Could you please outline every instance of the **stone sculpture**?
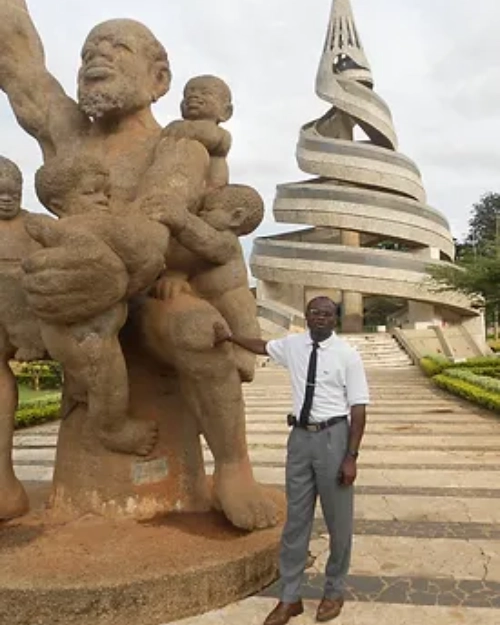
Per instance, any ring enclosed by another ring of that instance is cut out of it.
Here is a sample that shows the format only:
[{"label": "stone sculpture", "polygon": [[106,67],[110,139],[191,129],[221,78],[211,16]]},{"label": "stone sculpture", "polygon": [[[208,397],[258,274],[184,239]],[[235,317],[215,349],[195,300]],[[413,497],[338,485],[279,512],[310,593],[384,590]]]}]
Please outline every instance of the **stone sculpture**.
[{"label": "stone sculpture", "polygon": [[228,85],[222,80],[215,76],[205,75],[195,77],[189,80],[184,89],[184,98],[181,104],[181,111],[183,120],[177,120],[168,125],[164,132],[166,136],[189,138],[201,142],[207,150],[210,156],[210,165],[207,180],[207,188],[215,188],[229,184],[229,175],[227,157],[231,147],[232,138],[227,130],[220,128],[219,124],[228,121],[233,114],[232,95]]},{"label": "stone sculpture", "polygon": [[[114,343],[113,352],[124,377],[121,352],[125,360],[129,378],[128,418],[150,433],[158,423],[158,441],[151,456],[142,460],[135,455],[140,449],[109,443],[92,426],[86,402],[69,383],[64,390],[64,405],[70,407],[60,431],[52,501],[53,511],[72,515],[94,512],[115,517],[150,517],[169,510],[206,510],[213,499],[235,526],[251,530],[276,524],[276,507],[270,496],[254,480],[246,446],[244,405],[238,368],[230,345],[214,345],[216,334],[227,322],[203,289],[203,269],[191,273],[193,254],[181,233],[175,245],[169,246],[166,271],[154,296],[144,286],[154,287],[154,279],[135,281],[135,270],[148,267],[169,240],[168,227],[148,218],[151,205],[175,213],[181,224],[202,208],[205,194],[214,184],[213,158],[225,159],[228,147],[219,154],[209,152],[200,140],[164,133],[151,113],[151,105],[168,92],[171,78],[167,52],[147,28],[134,20],[112,20],[93,28],[83,47],[81,67],[78,76],[78,104],[67,96],[45,65],[43,47],[23,0],[0,0],[0,86],[7,94],[20,125],[40,143],[46,165],[73,154],[99,159],[105,172],[109,172],[109,203],[105,213],[92,214],[92,226],[79,214],[59,220],[33,219],[28,227],[31,237],[43,247],[24,262],[24,286],[30,306],[50,335],[51,348],[69,363],[73,339],[79,342],[77,358],[90,356],[80,345]],[[229,209],[230,220],[217,228],[234,241],[242,228],[245,205]],[[199,439],[202,432],[214,456],[213,494],[209,493]],[[224,300],[224,289],[240,288],[239,281],[218,286],[214,299]],[[195,264],[205,261],[209,251],[193,245]],[[133,249],[121,237],[137,222]],[[52,211],[72,210],[69,199],[52,204]],[[126,306],[129,310],[127,321],[120,334],[121,348],[115,344]],[[208,122],[216,125],[231,113],[228,105],[225,117],[218,114]],[[187,277],[195,279],[189,288],[174,288]],[[157,240],[158,227],[164,230],[162,242]],[[233,244],[234,262],[238,265],[237,246]],[[106,362],[92,354],[97,367]],[[105,320],[104,324],[93,328],[93,320]],[[82,324],[76,338],[73,324]],[[197,227],[211,220],[200,217]],[[222,216],[226,200],[220,196]],[[215,200],[208,195],[206,205]]]},{"label": "stone sculpture", "polygon": [[[51,244],[62,242],[68,246],[83,233],[95,235],[116,257],[115,280],[127,285],[127,296],[131,296],[148,288],[160,274],[163,268],[169,240],[168,230],[160,225],[133,213],[122,216],[118,227],[115,217],[109,214],[110,190],[109,172],[100,161],[87,155],[70,154],[63,157],[53,158],[36,173],[36,188],[38,197],[48,210],[61,218],[57,223],[45,216],[29,216],[26,230],[36,238],[45,227],[50,231]],[[87,419],[97,427],[97,435],[107,448],[119,452],[148,455],[156,444],[157,428],[155,422],[143,422],[131,419],[128,414],[128,377],[124,358],[118,337],[127,317],[127,304],[125,299],[97,316],[67,325],[41,321],[41,331],[44,344],[52,357],[63,365],[67,384],[72,396],[87,404]],[[148,242],[148,259],[135,251],[144,245],[144,241]]]},{"label": "stone sculpture", "polygon": [[14,424],[14,417],[18,402],[17,387],[14,375],[9,365],[9,360],[29,361],[43,359],[45,354],[37,320],[30,309],[21,283],[22,279],[21,262],[38,249],[37,244],[29,237],[25,229],[25,223],[29,213],[21,209],[23,179],[20,171],[14,162],[0,156],[0,352],[0,519],[11,518],[24,514],[28,508],[28,499],[21,484],[14,475],[12,464],[12,440]]},{"label": "stone sculpture", "polygon": [[[227,323],[232,333],[244,336],[259,336],[259,330],[255,300],[248,287],[247,270],[238,237],[253,232],[261,222],[264,214],[263,200],[253,188],[240,185],[228,185],[207,193],[203,206],[197,216],[183,209],[177,210],[167,207],[163,210],[150,200],[146,207],[156,219],[168,226],[175,239],[173,256],[176,256],[176,247],[180,244],[193,255],[185,292],[192,290],[215,307]],[[235,349],[235,357],[242,382],[250,382],[254,378],[255,357],[245,350]],[[165,301],[172,296],[171,281],[168,277],[161,280],[157,288],[157,296]],[[167,267],[171,263],[167,256]],[[183,257],[184,267],[187,261]]]}]

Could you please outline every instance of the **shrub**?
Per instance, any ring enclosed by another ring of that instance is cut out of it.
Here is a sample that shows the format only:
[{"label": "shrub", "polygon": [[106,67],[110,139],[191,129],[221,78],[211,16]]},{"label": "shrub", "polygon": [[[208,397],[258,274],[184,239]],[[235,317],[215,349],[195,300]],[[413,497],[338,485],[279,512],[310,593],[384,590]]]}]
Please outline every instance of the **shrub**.
[{"label": "shrub", "polygon": [[471,370],[477,375],[484,376],[496,379],[500,379],[500,365],[498,368],[494,367],[476,367]]},{"label": "shrub", "polygon": [[[497,370],[500,378],[500,357],[495,356],[483,357],[477,357],[466,360],[462,362],[454,362],[442,356],[434,355],[429,355],[421,359],[420,364],[421,368],[427,376],[432,377],[451,368],[456,369],[474,369],[474,372],[481,370],[480,374],[485,376],[488,369],[495,373]],[[496,375],[491,376],[496,378]]]},{"label": "shrub", "polygon": [[494,340],[496,339],[492,339],[488,340],[488,346],[495,352],[500,352],[500,339]]},{"label": "shrub", "polygon": [[61,406],[59,398],[55,398],[44,401],[30,401],[22,403],[16,412],[15,419],[15,429],[21,429],[37,425],[58,419],[60,414],[60,408]]},{"label": "shrub", "polygon": [[457,363],[452,363],[453,368],[457,367],[466,368],[473,368],[477,367],[486,368],[500,368],[500,357],[496,356],[487,356],[485,357],[481,357],[471,358],[463,362]]},{"label": "shrub", "polygon": [[481,388],[470,382],[449,376],[447,372],[435,376],[433,380],[439,387],[463,398],[486,408],[500,414],[500,393],[494,392]]},{"label": "shrub", "polygon": [[452,362],[446,358],[441,356],[430,355],[425,357],[420,360],[420,365],[423,371],[428,377],[432,377],[440,373],[449,367],[453,366]]},{"label": "shrub", "polygon": [[500,394],[500,380],[495,378],[477,374],[475,369],[471,370],[467,368],[452,368],[447,370],[446,371],[446,375],[450,377],[468,382],[489,391]]}]

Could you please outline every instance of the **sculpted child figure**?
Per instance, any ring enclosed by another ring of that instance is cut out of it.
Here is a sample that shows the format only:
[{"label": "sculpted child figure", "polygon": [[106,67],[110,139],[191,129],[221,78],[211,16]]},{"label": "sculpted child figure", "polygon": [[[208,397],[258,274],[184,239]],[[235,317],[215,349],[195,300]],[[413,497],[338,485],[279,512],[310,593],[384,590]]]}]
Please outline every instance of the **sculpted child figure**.
[{"label": "sculpted child figure", "polygon": [[[226,321],[232,333],[251,331],[260,335],[255,300],[248,287],[247,269],[238,237],[248,235],[258,227],[264,217],[264,205],[261,197],[253,188],[243,185],[229,185],[209,192],[206,196],[202,208],[197,216],[178,206],[172,206],[151,216],[168,226],[175,241],[194,254],[196,258],[187,279],[193,292],[214,306]],[[254,377],[255,356],[236,346],[235,353],[236,362],[242,381],[249,382]],[[169,277],[159,281],[156,291],[158,298],[167,298],[172,292],[169,286]],[[175,245],[173,241],[171,254],[176,255]]]},{"label": "sculpted child figure", "polygon": [[0,156],[0,520],[9,519],[24,514],[28,508],[28,499],[22,486],[15,476],[12,464],[12,447],[15,411],[18,403],[18,395],[16,379],[9,365],[9,360],[28,361],[43,359],[46,353],[41,338],[38,322],[28,305],[21,283],[22,277],[21,262],[40,247],[28,235],[25,229],[25,224],[28,213],[21,209],[23,179],[19,168],[10,160]]},{"label": "sculpted child figure", "polygon": [[226,186],[229,181],[228,167],[226,158],[230,150],[232,141],[230,133],[218,124],[228,121],[233,114],[232,95],[228,85],[221,79],[215,76],[203,75],[190,79],[184,88],[184,98],[181,105],[182,120],[177,120],[168,125],[163,132],[164,136],[192,139],[202,143],[210,155],[210,166],[207,181],[207,188],[216,188]]},{"label": "sculpted child figure", "polygon": [[[138,293],[151,286],[162,270],[169,237],[166,228],[147,220],[129,214],[122,219],[118,227],[116,220],[110,213],[110,192],[109,171],[94,157],[69,155],[51,160],[36,173],[36,191],[41,202],[53,213],[62,219],[57,222],[45,216],[32,216],[27,225],[28,232],[33,233],[50,220],[51,231],[67,245],[73,240],[77,241],[80,233],[92,234],[108,245],[116,256],[116,279],[128,281],[128,293]],[[41,322],[42,335],[46,346],[52,357],[62,363],[71,391],[72,399],[88,404],[88,420],[97,430],[100,440],[107,448],[117,452],[147,455],[155,445],[157,431],[155,422],[139,422],[128,417],[129,393],[127,370],[118,335],[127,318],[127,305],[125,299],[105,312],[92,318],[70,325]],[[138,251],[146,240],[151,249],[149,264],[138,262]]]}]

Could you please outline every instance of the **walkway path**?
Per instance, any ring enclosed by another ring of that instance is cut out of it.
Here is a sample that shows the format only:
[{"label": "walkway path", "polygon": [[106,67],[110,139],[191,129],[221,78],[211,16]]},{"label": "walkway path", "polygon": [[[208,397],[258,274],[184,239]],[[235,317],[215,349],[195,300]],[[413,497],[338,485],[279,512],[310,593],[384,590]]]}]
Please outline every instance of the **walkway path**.
[{"label": "walkway path", "polygon": [[[500,621],[500,421],[436,392],[414,367],[393,370],[368,370],[375,404],[370,409],[368,429],[360,458],[360,474],[357,491],[355,543],[347,603],[337,625],[449,625],[498,625]],[[287,430],[283,419],[290,405],[286,374],[273,366],[259,370],[256,383],[246,390],[249,440],[256,473],[261,482],[283,486],[285,446]],[[16,438],[15,458],[18,475],[25,480],[49,479],[54,455],[56,426],[52,425],[19,434]],[[182,621],[182,625],[258,625],[275,603],[278,591],[275,585],[262,594],[214,613]],[[322,571],[327,545],[324,526],[318,510],[311,550],[316,559],[306,576],[303,595],[308,600],[306,614],[291,621],[292,625],[313,624],[316,601],[321,597]]]}]

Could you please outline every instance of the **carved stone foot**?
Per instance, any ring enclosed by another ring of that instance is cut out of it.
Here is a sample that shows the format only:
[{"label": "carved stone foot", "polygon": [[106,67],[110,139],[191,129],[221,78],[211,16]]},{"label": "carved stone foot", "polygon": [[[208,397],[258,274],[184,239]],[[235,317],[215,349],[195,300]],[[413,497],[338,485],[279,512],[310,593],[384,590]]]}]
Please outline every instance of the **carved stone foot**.
[{"label": "carved stone foot", "polygon": [[214,477],[214,493],[216,502],[234,526],[247,530],[263,529],[275,526],[278,522],[278,510],[275,503],[264,489],[254,479],[247,465],[240,466],[233,464],[228,464],[217,468]]},{"label": "carved stone foot", "polygon": [[100,430],[98,434],[99,438],[104,446],[111,451],[127,454],[132,454],[142,456],[147,456],[153,451],[158,439],[158,426],[156,422],[152,421],[141,421],[128,419],[123,422],[120,428],[109,430]]},{"label": "carved stone foot", "polygon": [[21,483],[14,476],[14,478],[5,482],[0,479],[0,521],[10,520],[25,515],[29,510],[29,502],[28,497]]}]

